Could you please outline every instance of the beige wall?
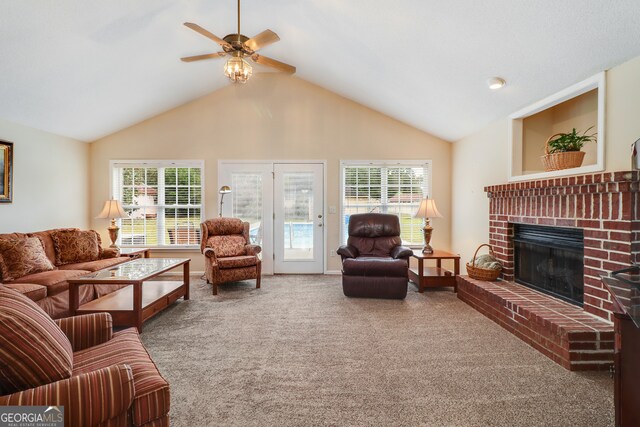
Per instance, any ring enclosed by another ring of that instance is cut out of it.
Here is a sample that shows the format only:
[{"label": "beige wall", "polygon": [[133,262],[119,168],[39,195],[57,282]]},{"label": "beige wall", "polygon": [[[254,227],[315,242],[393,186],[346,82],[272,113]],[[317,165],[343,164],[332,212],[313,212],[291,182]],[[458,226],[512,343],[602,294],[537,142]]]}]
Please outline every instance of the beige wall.
[{"label": "beige wall", "polygon": [[[503,118],[489,125],[483,129],[454,143],[452,158],[453,191],[452,206],[452,250],[461,253],[465,264],[472,256],[474,251],[479,244],[488,242],[488,200],[483,190],[484,186],[506,183],[508,179],[508,118]],[[605,166],[608,171],[630,170],[631,166],[630,155],[630,146],[640,135],[640,78],[640,57],[607,71],[606,80]]]},{"label": "beige wall", "polygon": [[0,233],[19,231],[35,231],[59,227],[88,227],[88,161],[89,145],[83,142],[41,131],[0,119],[0,139],[14,143],[13,204],[0,204]]},{"label": "beige wall", "polygon": [[[218,160],[327,160],[327,206],[339,206],[340,160],[365,160],[388,159],[396,160],[429,159],[433,161],[433,195],[444,218],[432,220],[436,230],[433,240],[435,247],[450,249],[451,187],[451,144],[300,79],[271,73],[255,75],[245,87],[232,85],[91,144],[91,218],[97,214],[104,200],[109,197],[109,159],[205,159],[205,217],[214,217],[217,211]],[[339,214],[329,214],[327,224],[327,256],[339,246]],[[197,251],[172,254],[192,257],[192,271],[203,270],[202,257]],[[94,220],[92,226],[106,235],[107,221]],[[329,257],[328,270],[340,270],[338,257]],[[172,253],[156,251],[155,255],[168,256]]]}]

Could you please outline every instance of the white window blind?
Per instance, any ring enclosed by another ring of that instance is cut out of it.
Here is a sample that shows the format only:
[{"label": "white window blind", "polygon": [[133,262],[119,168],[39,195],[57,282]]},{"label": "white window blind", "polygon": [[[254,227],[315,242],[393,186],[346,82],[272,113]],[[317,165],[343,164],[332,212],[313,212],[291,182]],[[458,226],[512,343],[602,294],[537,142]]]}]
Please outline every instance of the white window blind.
[{"label": "white window blind", "polygon": [[120,220],[119,245],[126,246],[162,247],[167,246],[194,246],[200,244],[199,225],[202,221],[203,209],[203,163],[199,161],[168,161],[134,162],[121,161],[112,163],[112,173],[114,197],[120,200],[125,210],[131,218]]},{"label": "white window blind", "polygon": [[399,216],[401,227],[401,237],[404,245],[423,245],[423,235],[422,230],[423,220],[413,217],[419,206],[421,200],[429,195],[430,185],[430,161],[422,162],[402,162],[398,163],[376,162],[342,162],[341,166],[342,174],[342,202],[341,207],[342,241],[346,242],[348,235],[348,223],[350,215],[358,213],[378,212],[395,214]]}]

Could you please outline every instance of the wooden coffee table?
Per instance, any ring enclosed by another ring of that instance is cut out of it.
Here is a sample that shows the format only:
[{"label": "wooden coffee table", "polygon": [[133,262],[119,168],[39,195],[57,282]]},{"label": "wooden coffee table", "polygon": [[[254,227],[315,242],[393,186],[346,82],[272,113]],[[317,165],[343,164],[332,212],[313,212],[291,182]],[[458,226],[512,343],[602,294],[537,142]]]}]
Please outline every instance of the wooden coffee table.
[{"label": "wooden coffee table", "polygon": [[[136,326],[141,333],[143,322],[158,313],[181,297],[185,300],[189,299],[189,259],[138,258],[125,263],[68,280],[69,286],[69,297],[70,311],[72,315],[102,312],[109,312],[112,316],[114,326]],[[119,285],[131,285],[118,290],[79,306],[79,287],[90,284]],[[180,266],[184,267],[182,281],[154,281],[150,279]]]}]

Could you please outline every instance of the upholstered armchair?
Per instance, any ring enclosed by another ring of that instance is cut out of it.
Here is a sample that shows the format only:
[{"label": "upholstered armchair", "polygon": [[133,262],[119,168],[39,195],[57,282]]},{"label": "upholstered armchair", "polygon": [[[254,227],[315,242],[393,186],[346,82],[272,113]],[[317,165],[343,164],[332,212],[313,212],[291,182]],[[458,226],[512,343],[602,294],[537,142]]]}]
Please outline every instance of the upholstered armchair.
[{"label": "upholstered armchair", "polygon": [[341,246],[337,252],[342,258],[342,277],[343,291],[346,296],[355,297],[401,299],[406,298],[408,283],[408,272],[409,258],[412,253],[411,249],[401,245],[399,218],[395,215],[390,214],[369,213],[351,215],[349,220],[347,245]]},{"label": "upholstered armchair", "polygon": [[249,235],[249,223],[236,218],[221,218],[207,220],[201,224],[201,251],[205,257],[205,273],[207,282],[213,284],[213,294],[217,296],[217,288],[219,284],[251,279],[256,279],[256,288],[260,288],[261,274],[261,261],[258,255],[261,251],[261,246],[250,244]]},{"label": "upholstered armchair", "polygon": [[0,285],[0,405],[64,406],[64,425],[70,427],[115,426],[169,426],[169,385],[161,376],[143,346],[135,329],[131,328],[113,333],[111,315],[107,313],[96,313],[61,319],[53,320],[29,298],[13,290]]}]

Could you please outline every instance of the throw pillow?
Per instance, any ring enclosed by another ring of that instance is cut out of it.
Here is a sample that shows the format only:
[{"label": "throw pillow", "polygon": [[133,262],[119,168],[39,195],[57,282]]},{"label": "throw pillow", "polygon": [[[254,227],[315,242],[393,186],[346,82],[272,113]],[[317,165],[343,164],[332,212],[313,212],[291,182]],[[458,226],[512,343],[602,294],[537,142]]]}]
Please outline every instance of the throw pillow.
[{"label": "throw pillow", "polygon": [[71,343],[67,337],[53,320],[36,304],[25,296],[11,289],[0,285],[0,396],[44,385],[71,377],[73,362],[73,355]]},{"label": "throw pillow", "polygon": [[51,236],[53,240],[56,254],[56,265],[60,265],[83,262],[94,261],[100,258],[101,248],[101,241],[98,233],[93,230],[84,231],[77,229],[61,229],[51,232]]},{"label": "throw pillow", "polygon": [[0,239],[0,269],[2,272],[2,280],[8,282],[12,281],[27,275],[45,271],[53,270],[54,267],[46,255],[43,245],[39,238],[35,237],[27,238],[5,239]]}]

